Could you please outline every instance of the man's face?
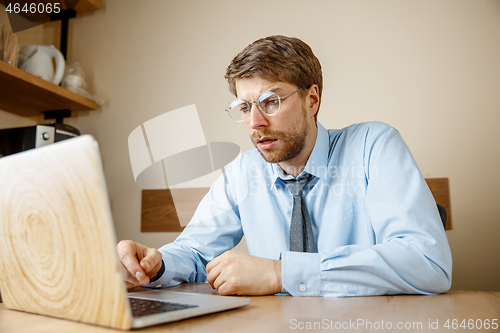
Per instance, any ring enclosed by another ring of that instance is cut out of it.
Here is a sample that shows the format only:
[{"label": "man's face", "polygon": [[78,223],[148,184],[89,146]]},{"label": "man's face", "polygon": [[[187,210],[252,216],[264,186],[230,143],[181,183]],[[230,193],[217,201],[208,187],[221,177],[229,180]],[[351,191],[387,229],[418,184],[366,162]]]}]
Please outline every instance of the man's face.
[{"label": "man's face", "polygon": [[[243,123],[253,143],[267,162],[274,163],[289,161],[300,155],[306,145],[308,137],[310,122],[299,91],[282,101],[279,113],[273,116],[264,115],[255,103],[251,103],[251,113]],[[262,93],[269,92],[274,92],[281,96],[285,96],[298,89],[298,87],[289,83],[269,81],[259,77],[251,77],[236,80],[237,97],[249,101],[255,101]]]}]

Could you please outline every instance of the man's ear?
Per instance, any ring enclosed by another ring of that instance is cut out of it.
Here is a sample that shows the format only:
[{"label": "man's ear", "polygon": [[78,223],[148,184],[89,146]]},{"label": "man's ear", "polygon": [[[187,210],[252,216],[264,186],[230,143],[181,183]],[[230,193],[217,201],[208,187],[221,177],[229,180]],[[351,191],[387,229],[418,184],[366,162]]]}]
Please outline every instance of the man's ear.
[{"label": "man's ear", "polygon": [[313,84],[307,89],[305,103],[306,109],[311,116],[314,116],[318,111],[320,99],[319,94],[319,89],[317,85]]}]

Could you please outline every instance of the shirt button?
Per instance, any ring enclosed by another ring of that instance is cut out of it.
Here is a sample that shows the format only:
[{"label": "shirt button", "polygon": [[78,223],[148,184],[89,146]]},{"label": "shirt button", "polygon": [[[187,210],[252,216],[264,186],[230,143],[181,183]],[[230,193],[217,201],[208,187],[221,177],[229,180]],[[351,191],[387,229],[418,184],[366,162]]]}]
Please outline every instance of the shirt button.
[{"label": "shirt button", "polygon": [[302,283],[299,287],[299,289],[302,293],[303,292],[306,290],[306,286],[303,284]]}]

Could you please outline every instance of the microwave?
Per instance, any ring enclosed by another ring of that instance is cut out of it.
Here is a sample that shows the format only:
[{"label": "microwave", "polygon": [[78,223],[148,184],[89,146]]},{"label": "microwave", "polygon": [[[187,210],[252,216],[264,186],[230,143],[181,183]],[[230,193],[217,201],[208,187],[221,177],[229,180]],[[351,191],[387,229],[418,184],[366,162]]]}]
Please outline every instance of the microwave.
[{"label": "microwave", "polygon": [[33,126],[16,128],[0,129],[0,157],[9,155],[34,148],[38,148],[56,142],[72,138],[80,135],[80,132],[72,126],[60,123],[54,123],[56,124],[37,125]]}]

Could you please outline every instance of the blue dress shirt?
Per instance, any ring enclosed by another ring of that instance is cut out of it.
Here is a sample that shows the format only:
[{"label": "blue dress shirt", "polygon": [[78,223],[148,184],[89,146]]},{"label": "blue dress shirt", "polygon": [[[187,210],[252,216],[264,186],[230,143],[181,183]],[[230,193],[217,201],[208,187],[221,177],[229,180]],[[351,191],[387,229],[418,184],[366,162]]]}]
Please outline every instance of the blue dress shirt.
[{"label": "blue dress shirt", "polygon": [[186,282],[206,282],[206,263],[232,248],[245,236],[250,255],[277,260],[281,258],[283,287],[293,296],[353,296],[395,294],[430,294],[446,292],[450,288],[452,263],[451,253],[434,199],[409,150],[397,130],[379,121],[353,125],[339,130],[326,130],[319,122],[315,145],[300,179],[306,172],[315,176],[304,190],[303,195],[309,212],[318,253],[289,252],[290,225],[292,209],[292,197],[284,181],[293,177],[284,173],[279,165],[266,162],[256,149],[244,153],[229,164],[226,171],[227,183],[221,175],[201,202],[189,224],[175,241],[160,248],[165,266],[165,273],[148,287],[164,287]]}]

